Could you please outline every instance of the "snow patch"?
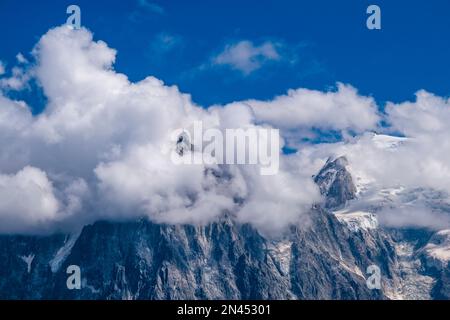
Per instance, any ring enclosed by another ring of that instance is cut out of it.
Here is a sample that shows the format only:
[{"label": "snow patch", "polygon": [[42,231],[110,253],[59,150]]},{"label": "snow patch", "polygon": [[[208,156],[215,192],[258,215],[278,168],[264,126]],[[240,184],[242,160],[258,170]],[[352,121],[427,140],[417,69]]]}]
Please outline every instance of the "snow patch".
[{"label": "snow patch", "polygon": [[56,253],[52,260],[50,260],[49,264],[52,272],[55,273],[59,270],[62,264],[69,255],[70,254],[73,247],[81,232],[78,232],[67,236],[63,247],[60,248]]},{"label": "snow patch", "polygon": [[397,148],[406,141],[408,140],[408,138],[402,137],[392,136],[380,134],[375,134],[372,139],[372,140],[377,147],[381,149],[395,149]]},{"label": "snow patch", "polygon": [[424,250],[426,254],[433,259],[437,260],[441,262],[445,265],[450,261],[450,229],[445,229],[447,230],[442,230],[438,232],[431,238],[429,243],[425,246]]},{"label": "snow patch", "polygon": [[272,257],[274,257],[277,262],[279,262],[279,266],[284,275],[288,275],[289,274],[291,258],[291,250],[292,242],[287,240],[283,241],[277,242],[273,242],[268,245],[268,249]]},{"label": "snow patch", "polygon": [[336,217],[339,221],[345,225],[353,232],[357,232],[363,230],[367,231],[372,229],[376,229],[378,226],[378,221],[376,217],[373,213],[361,211],[350,212],[346,212],[346,210],[341,210],[334,213]]},{"label": "snow patch", "polygon": [[344,259],[340,253],[339,252],[339,257],[330,252],[328,252],[331,257],[338,262],[340,266],[348,272],[352,273],[364,279],[366,279],[363,273],[359,267],[355,264],[349,264],[349,262]]},{"label": "snow patch", "polygon": [[20,256],[20,257],[27,265],[27,272],[30,273],[31,271],[31,266],[33,259],[34,261],[35,256],[34,254],[30,254],[26,256]]}]

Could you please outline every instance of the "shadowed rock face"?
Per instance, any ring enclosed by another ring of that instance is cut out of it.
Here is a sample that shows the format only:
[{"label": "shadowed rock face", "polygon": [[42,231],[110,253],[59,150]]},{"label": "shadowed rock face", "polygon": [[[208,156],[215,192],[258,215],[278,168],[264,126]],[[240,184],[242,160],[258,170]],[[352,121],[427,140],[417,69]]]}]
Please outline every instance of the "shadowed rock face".
[{"label": "shadowed rock face", "polygon": [[178,137],[175,147],[175,151],[176,151],[178,155],[182,156],[186,154],[188,152],[194,151],[194,147],[190,140],[190,138],[187,132],[182,132]]},{"label": "shadowed rock face", "polygon": [[440,272],[437,276],[437,280],[435,285],[433,288],[432,294],[435,299],[445,300],[449,300],[450,298],[450,263],[448,263],[446,267],[442,270]]},{"label": "shadowed rock face", "polygon": [[[368,264],[379,263],[387,273],[394,256],[385,239],[380,238],[378,246],[366,246],[363,236],[350,233],[331,215],[319,208],[312,210],[311,226],[307,228],[293,226],[285,236],[276,240],[265,238],[249,225],[239,225],[227,216],[220,221],[204,226],[179,225],[173,226],[155,224],[145,220],[126,223],[99,222],[85,227],[58,268],[52,271],[50,263],[68,240],[63,236],[33,237],[0,236],[1,267],[0,298],[53,299],[375,299],[384,298],[381,290],[368,290],[363,274]],[[73,264],[81,266],[82,290],[68,290],[66,286],[66,268]],[[29,270],[21,256],[35,255]]]},{"label": "shadowed rock face", "polygon": [[334,160],[329,159],[325,165],[314,178],[314,180],[318,185],[322,194],[326,197],[325,207],[331,209],[331,208],[335,209],[343,207],[347,201],[355,198],[356,192],[356,188],[350,174],[346,169],[348,162],[345,157],[340,157]]}]

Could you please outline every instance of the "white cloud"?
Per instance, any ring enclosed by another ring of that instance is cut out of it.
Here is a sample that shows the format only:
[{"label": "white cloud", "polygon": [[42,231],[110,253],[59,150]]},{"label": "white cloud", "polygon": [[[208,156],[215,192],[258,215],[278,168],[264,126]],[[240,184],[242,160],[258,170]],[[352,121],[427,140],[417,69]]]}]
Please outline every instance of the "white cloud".
[{"label": "white cloud", "polygon": [[24,64],[28,63],[28,61],[23,54],[19,52],[16,56],[17,62],[20,64]]},{"label": "white cloud", "polygon": [[213,63],[217,65],[227,65],[234,69],[238,70],[245,75],[247,75],[262,67],[265,62],[277,60],[281,58],[276,48],[276,45],[271,42],[265,42],[258,46],[256,46],[250,41],[244,40],[231,45],[227,45],[222,52],[213,58]]},{"label": "white cloud", "polygon": [[47,176],[44,172],[36,168],[30,167],[26,167],[13,175],[8,175],[0,174],[0,232],[23,232],[32,226],[40,225],[46,227],[49,222],[53,222],[57,218],[59,207],[58,199],[56,199],[52,185]]},{"label": "white cloud", "polygon": [[[14,68],[13,66],[11,73],[12,73],[10,77],[6,78],[1,78],[0,81],[0,89],[9,90],[14,90],[16,91],[21,90],[26,87],[28,83],[32,76],[31,72],[28,70],[23,69],[25,68],[15,66]],[[2,71],[1,68],[2,68],[0,65],[0,71]]]},{"label": "white cloud", "polygon": [[[367,133],[351,141],[342,142],[333,144],[323,144],[307,147],[303,151],[309,159],[325,159],[329,156],[338,156],[345,155],[350,163],[349,168],[356,183],[361,191],[357,200],[352,202],[349,210],[376,211],[382,224],[394,227],[423,227],[435,229],[450,227],[450,166],[447,160],[450,155],[450,149],[447,140],[439,140],[434,138],[447,136],[450,132],[445,134],[441,133],[417,138],[405,138],[393,140],[385,136],[379,136]],[[318,164],[318,168],[323,164]]]},{"label": "white cloud", "polygon": [[386,111],[388,114],[388,118],[394,130],[400,131],[406,135],[415,137],[435,134],[448,133],[450,130],[448,124],[450,120],[450,100],[439,97],[423,90],[421,90],[416,93],[416,102],[405,102],[398,104],[388,103],[386,107]]},{"label": "white cloud", "polygon": [[317,187],[312,180],[308,171],[303,168],[296,170],[290,170],[289,165],[290,159],[284,159],[280,172],[276,175],[262,176],[254,172],[249,168],[243,172],[245,181],[247,182],[248,194],[245,205],[240,209],[237,219],[241,222],[250,223],[266,234],[276,234],[285,229],[287,225],[291,224],[308,223],[308,216],[304,214],[309,211],[313,202],[319,202],[320,196]]},{"label": "white cloud", "polygon": [[0,63],[0,76],[4,74],[5,72],[5,67],[3,62],[1,60]]},{"label": "white cloud", "polygon": [[[387,120],[395,130],[414,138],[395,154],[388,150],[380,150],[365,132],[385,129],[378,126],[380,119],[374,99],[360,95],[349,85],[338,84],[337,90],[325,92],[304,89],[290,90],[287,94],[268,101],[248,100],[227,105],[203,108],[194,104],[189,96],[153,77],[134,83],[113,68],[117,52],[102,41],[95,41],[87,29],[75,30],[63,26],[48,31],[33,49],[34,67],[21,72],[27,82],[32,76],[41,84],[48,101],[45,111],[34,117],[25,102],[13,101],[0,94],[0,206],[0,232],[43,232],[94,221],[101,218],[118,219],[146,216],[157,222],[182,223],[206,223],[229,211],[238,221],[251,223],[264,232],[280,231],[290,224],[307,219],[305,214],[313,203],[320,200],[319,193],[311,178],[330,154],[346,154],[355,171],[363,172],[378,182],[377,189],[402,184],[409,188],[425,187],[450,192],[450,168],[446,160],[450,155],[449,131],[445,125],[450,116],[449,101],[420,91],[416,102],[387,106]],[[170,134],[176,129],[187,128],[200,119],[205,126],[218,128],[264,126],[280,128],[285,139],[300,140],[316,129],[361,134],[354,141],[348,137],[344,142],[305,146],[295,155],[281,157],[280,172],[274,176],[259,176],[259,168],[248,166],[233,166],[173,165],[166,150],[172,148]],[[229,48],[221,58],[222,63],[234,64],[243,72],[251,72],[266,60],[279,58],[275,48],[268,43],[257,47],[250,43]]]},{"label": "white cloud", "polygon": [[[247,207],[254,207],[261,197],[265,197],[265,204],[275,206],[282,198],[285,203],[282,212],[261,211],[261,223],[254,223],[262,227],[269,221],[276,221],[275,227],[280,229],[304,213],[318,194],[308,175],[285,173],[279,178],[261,180],[257,169],[234,167],[177,166],[171,162],[169,154],[163,152],[170,143],[170,135],[175,129],[189,127],[195,120],[202,120],[207,127],[221,127],[233,124],[254,125],[249,107],[223,108],[202,109],[191,102],[190,96],[180,93],[176,87],[165,86],[161,81],[151,77],[137,83],[130,83],[125,75],[116,73],[113,68],[116,52],[101,41],[93,41],[91,33],[84,29],[76,31],[63,26],[51,30],[41,38],[33,51],[36,67],[28,73],[38,79],[48,100],[45,110],[37,116],[32,116],[25,103],[12,101],[4,97],[0,98],[0,131],[5,133],[0,138],[5,147],[0,158],[0,170],[3,174],[18,175],[24,167],[31,166],[46,176],[49,187],[46,193],[53,194],[55,206],[42,214],[50,226],[62,227],[75,220],[89,222],[104,217],[115,219],[146,215],[154,221],[177,223],[206,223],[227,211],[235,212],[242,221],[251,222],[252,212]],[[23,228],[11,227],[10,231],[43,231],[42,221],[26,214],[22,220]],[[267,198],[268,190],[274,182],[291,190],[279,198],[274,194]],[[291,197],[298,184],[309,185],[303,197],[301,192],[296,192],[296,198]],[[260,186],[249,192],[251,184]],[[236,202],[236,199],[248,199],[245,203]],[[5,215],[4,220],[15,219],[10,215]],[[83,192],[73,192],[81,188]]]},{"label": "white cloud", "polygon": [[267,123],[284,130],[302,130],[316,128],[324,130],[347,131],[353,131],[359,133],[369,130],[376,129],[380,118],[377,111],[377,106],[375,102],[372,98],[358,95],[356,89],[348,85],[338,84],[337,90],[325,92],[305,89],[290,90],[287,95],[277,97],[270,101],[263,101],[251,100],[246,102],[252,109],[257,120]]}]

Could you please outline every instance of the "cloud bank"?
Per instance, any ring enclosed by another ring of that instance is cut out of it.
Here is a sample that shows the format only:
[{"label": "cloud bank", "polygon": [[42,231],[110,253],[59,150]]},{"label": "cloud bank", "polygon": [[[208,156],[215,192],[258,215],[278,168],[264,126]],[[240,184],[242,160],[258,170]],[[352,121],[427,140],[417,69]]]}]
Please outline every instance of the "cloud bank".
[{"label": "cloud bank", "polygon": [[[169,223],[208,223],[227,212],[240,222],[249,222],[264,232],[279,232],[291,224],[305,219],[312,204],[321,200],[318,189],[311,178],[331,154],[347,154],[352,167],[375,180],[378,190],[388,186],[423,187],[450,192],[450,166],[445,161],[450,154],[450,143],[445,138],[450,133],[444,124],[450,116],[449,101],[423,91],[417,93],[417,101],[386,105],[386,114],[380,114],[374,98],[362,96],[350,85],[338,84],[336,89],[324,92],[304,89],[293,90],[270,101],[240,101],[224,106],[200,107],[189,96],[153,77],[134,83],[113,68],[117,52],[102,41],[96,41],[87,29],[75,30],[62,26],[48,31],[33,48],[33,59],[18,59],[20,66],[10,78],[0,77],[0,146],[0,233],[44,233],[69,230],[100,219],[132,219],[145,216],[153,221]],[[285,143],[294,144],[300,149],[295,155],[281,155],[280,172],[272,176],[260,176],[257,166],[239,165],[224,166],[178,165],[172,163],[169,152],[174,146],[170,133],[180,128],[189,128],[194,121],[202,121],[205,127],[220,128],[270,127],[280,129]],[[256,47],[251,43],[240,43],[227,49],[216,59],[218,63],[229,64],[245,73],[255,70],[264,59],[277,59],[276,49],[268,43]],[[26,102],[10,100],[7,95],[8,90],[20,90],[29,79],[34,79],[41,87],[48,102],[43,112],[33,116]],[[411,141],[394,154],[388,149],[378,150],[366,132],[398,131],[409,137]],[[344,140],[336,143],[306,144],[301,142],[317,132],[339,132]],[[389,127],[380,127],[381,120],[389,122]]]}]

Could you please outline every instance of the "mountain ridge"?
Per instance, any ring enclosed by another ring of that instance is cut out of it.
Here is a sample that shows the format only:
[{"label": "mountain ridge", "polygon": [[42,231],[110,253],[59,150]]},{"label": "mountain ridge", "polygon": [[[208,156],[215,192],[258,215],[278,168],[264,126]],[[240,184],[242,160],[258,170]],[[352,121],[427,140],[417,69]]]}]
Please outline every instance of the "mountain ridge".
[{"label": "mountain ridge", "polygon": [[[84,227],[80,232],[71,235],[29,236],[0,235],[0,299],[356,299],[449,298],[448,267],[431,265],[424,249],[429,242],[429,236],[416,246],[419,236],[414,232],[407,233],[381,228],[372,213],[357,214],[345,212],[348,203],[357,197],[355,185],[347,168],[349,162],[344,156],[329,160],[314,178],[325,198],[324,203],[315,205],[310,210],[308,224],[293,225],[282,235],[275,238],[264,235],[250,225],[236,222],[231,215],[225,214],[217,221],[204,225],[180,225],[157,224],[146,219],[124,222],[99,221]],[[81,271],[81,290],[69,290],[66,285],[68,275],[66,271],[69,265],[78,265]],[[369,289],[366,282],[370,275],[367,271],[369,266],[378,266],[381,274],[381,289]]]}]

